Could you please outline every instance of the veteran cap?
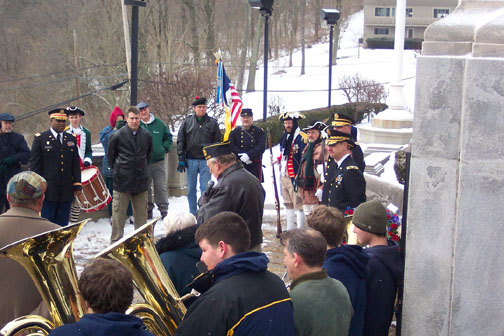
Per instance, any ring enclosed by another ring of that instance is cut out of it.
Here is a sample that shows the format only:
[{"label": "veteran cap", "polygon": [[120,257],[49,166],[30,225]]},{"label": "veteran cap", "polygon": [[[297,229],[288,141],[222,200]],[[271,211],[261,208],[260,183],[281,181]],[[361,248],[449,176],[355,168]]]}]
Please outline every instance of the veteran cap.
[{"label": "veteran cap", "polygon": [[352,223],[360,229],[371,233],[380,234],[384,234],[388,231],[386,230],[387,222],[387,215],[385,207],[377,200],[372,200],[360,204],[356,209],[353,216]]},{"label": "veteran cap", "polygon": [[343,142],[344,141],[351,145],[353,147],[356,145],[355,142],[351,136],[352,135],[337,130],[335,126],[331,125],[326,128],[324,132],[327,134],[326,143],[328,145],[333,145],[339,142]]},{"label": "veteran cap", "polygon": [[225,141],[227,142],[216,143],[208,145],[204,147],[203,148],[203,153],[206,160],[228,154],[232,153],[232,151],[231,146],[229,141]]},{"label": "veteran cap", "polygon": [[76,106],[68,106],[65,110],[65,114],[66,112],[67,116],[76,114],[80,114],[82,116],[86,115],[85,114],[85,112],[83,110]]},{"label": "veteran cap", "polygon": [[334,119],[331,124],[333,126],[339,127],[348,125],[352,125],[355,124],[355,120],[352,118],[346,115],[335,113],[334,114]]},{"label": "veteran cap", "polygon": [[192,106],[205,105],[207,104],[207,98],[203,97],[200,97],[196,96],[194,102],[193,100]]},{"label": "veteran cap", "polygon": [[61,120],[66,121],[67,119],[67,115],[64,108],[57,108],[49,111],[48,112],[49,115],[51,119]]},{"label": "veteran cap", "polygon": [[46,180],[41,176],[34,172],[30,171],[26,171],[17,174],[12,177],[9,181],[7,185],[7,193],[12,200],[16,201],[33,200],[41,197],[47,185]]},{"label": "veteran cap", "polygon": [[248,108],[243,108],[241,111],[240,115],[243,116],[251,116],[252,118],[253,114],[252,109]]}]

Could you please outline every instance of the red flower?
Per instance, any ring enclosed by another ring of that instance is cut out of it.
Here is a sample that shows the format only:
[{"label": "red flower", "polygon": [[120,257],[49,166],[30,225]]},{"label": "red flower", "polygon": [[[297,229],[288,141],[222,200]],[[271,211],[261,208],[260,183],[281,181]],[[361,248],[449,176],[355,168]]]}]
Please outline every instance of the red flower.
[{"label": "red flower", "polygon": [[392,238],[394,241],[398,241],[399,240],[399,236],[395,234],[392,236]]},{"label": "red flower", "polygon": [[393,223],[393,224],[390,225],[391,229],[395,229],[394,230],[398,228],[398,225]]}]

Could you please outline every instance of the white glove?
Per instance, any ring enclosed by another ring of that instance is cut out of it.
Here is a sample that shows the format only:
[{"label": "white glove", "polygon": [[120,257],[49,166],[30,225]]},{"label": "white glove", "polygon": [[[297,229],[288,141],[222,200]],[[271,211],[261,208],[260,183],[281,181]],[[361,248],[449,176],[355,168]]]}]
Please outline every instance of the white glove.
[{"label": "white glove", "polygon": [[249,157],[248,154],[244,153],[240,153],[242,154],[239,154],[240,160],[246,164],[251,164],[252,162]]},{"label": "white glove", "polygon": [[321,189],[317,189],[316,193],[315,194],[315,195],[321,203],[322,200],[322,198],[323,190]]}]

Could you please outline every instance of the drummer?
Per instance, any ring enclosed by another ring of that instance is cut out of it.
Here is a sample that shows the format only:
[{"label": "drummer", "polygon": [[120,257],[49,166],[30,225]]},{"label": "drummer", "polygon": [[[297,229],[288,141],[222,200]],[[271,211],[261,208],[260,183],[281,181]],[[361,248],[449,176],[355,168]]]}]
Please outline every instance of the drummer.
[{"label": "drummer", "polygon": [[[85,114],[83,110],[76,106],[70,106],[65,109],[70,125],[65,130],[69,133],[74,134],[77,140],[77,144],[81,168],[84,167],[91,166],[92,162],[91,134],[89,130],[81,125],[82,119]],[[77,222],[79,218],[80,208],[77,198],[73,200],[70,216],[70,222]]]}]

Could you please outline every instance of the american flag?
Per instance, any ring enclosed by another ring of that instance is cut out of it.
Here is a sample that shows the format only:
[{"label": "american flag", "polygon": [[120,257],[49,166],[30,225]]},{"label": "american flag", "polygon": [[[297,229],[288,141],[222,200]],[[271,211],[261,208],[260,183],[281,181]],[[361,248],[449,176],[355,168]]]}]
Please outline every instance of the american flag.
[{"label": "american flag", "polygon": [[242,109],[243,103],[236,89],[226,74],[223,63],[219,59],[218,65],[217,88],[217,97],[216,101],[221,104],[224,108],[226,112],[225,120],[226,132],[224,136],[224,141],[226,141],[231,130],[235,128],[237,121]]}]

